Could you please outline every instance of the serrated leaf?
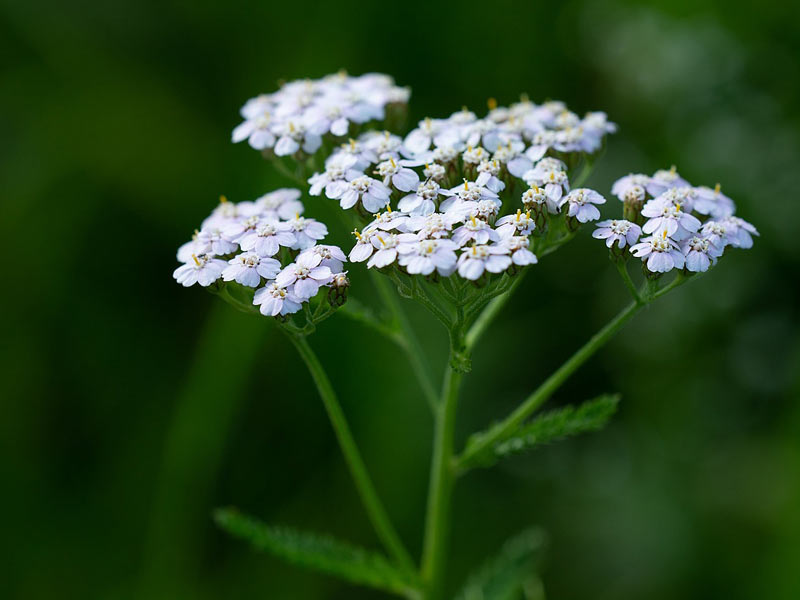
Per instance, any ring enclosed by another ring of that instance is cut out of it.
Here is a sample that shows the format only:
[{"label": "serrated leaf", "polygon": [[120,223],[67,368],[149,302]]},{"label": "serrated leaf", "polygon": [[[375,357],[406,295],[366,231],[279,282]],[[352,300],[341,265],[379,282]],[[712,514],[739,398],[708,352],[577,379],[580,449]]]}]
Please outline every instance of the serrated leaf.
[{"label": "serrated leaf", "polygon": [[537,446],[580,434],[601,429],[615,412],[619,401],[619,395],[605,395],[577,406],[569,406],[543,414],[521,428],[510,438],[494,446],[494,455],[499,458],[529,450]]},{"label": "serrated leaf", "polygon": [[254,518],[244,515],[233,509],[220,509],[215,512],[215,521],[225,531],[236,537],[250,542],[254,547],[299,566],[319,571],[355,583],[402,595],[419,587],[413,575],[400,570],[394,566],[382,555],[356,547],[328,536],[302,532],[288,527],[267,525]]},{"label": "serrated leaf", "polygon": [[577,407],[569,406],[542,414],[518,429],[513,433],[470,461],[470,465],[490,466],[500,459],[534,449],[539,446],[587,432],[596,431],[605,426],[610,418],[616,411],[620,399],[619,395],[608,394],[586,402]]},{"label": "serrated leaf", "polygon": [[535,598],[537,591],[541,590],[541,584],[537,571],[537,562],[546,543],[546,536],[539,528],[532,528],[521,533],[507,541],[498,555],[492,558],[469,578],[455,600],[519,600],[524,594],[524,598]]}]

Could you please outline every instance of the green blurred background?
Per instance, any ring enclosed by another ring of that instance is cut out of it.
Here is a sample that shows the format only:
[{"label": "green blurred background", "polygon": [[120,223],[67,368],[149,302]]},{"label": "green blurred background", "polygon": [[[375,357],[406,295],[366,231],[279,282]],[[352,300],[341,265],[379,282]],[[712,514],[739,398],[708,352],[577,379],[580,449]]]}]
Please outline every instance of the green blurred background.
[{"label": "green blurred background", "polygon": [[[718,181],[762,234],[751,252],[733,252],[703,279],[649,308],[557,394],[553,405],[580,401],[610,390],[624,394],[620,412],[608,430],[471,474],[456,489],[451,588],[516,530],[538,523],[552,536],[542,575],[550,599],[800,598],[800,372],[797,178],[800,161],[800,19],[791,2],[663,1],[640,5],[614,0],[521,3],[191,2],[1,0],[0,21],[0,172],[7,267],[2,293],[0,511],[3,517],[0,595],[4,598],[258,598],[349,599],[381,596],[288,567],[222,535],[209,520],[214,506],[234,504],[268,521],[325,531],[376,548],[316,393],[299,359],[268,320],[239,315],[198,289],[185,290],[173,283],[174,252],[223,193],[239,202],[286,183],[249,147],[228,142],[242,102],[287,80],[340,70],[386,72],[413,89],[410,118],[446,115],[464,105],[481,112],[490,95],[507,104],[526,91],[535,102],[558,97],[578,112],[603,109],[621,126],[589,184],[606,194],[616,176],[675,165],[691,182],[713,186]],[[540,263],[477,351],[458,422],[459,439],[505,413],[625,302],[625,292],[600,245],[585,231],[570,246]],[[396,350],[359,325],[334,318],[312,340],[332,376],[374,478],[407,544],[419,550],[431,431],[424,402]],[[432,356],[443,363],[444,332],[410,306]],[[334,223],[331,203],[312,200],[308,212]],[[370,302],[369,281],[357,268],[352,292]]]}]

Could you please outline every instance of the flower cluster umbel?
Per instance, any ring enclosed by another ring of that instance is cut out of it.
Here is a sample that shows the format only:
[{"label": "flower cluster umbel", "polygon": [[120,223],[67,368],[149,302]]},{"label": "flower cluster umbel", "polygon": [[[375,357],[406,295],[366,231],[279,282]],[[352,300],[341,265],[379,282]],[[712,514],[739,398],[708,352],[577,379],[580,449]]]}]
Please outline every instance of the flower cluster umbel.
[{"label": "flower cluster umbel", "polygon": [[289,156],[301,151],[309,155],[313,154],[322,146],[323,136],[329,135],[334,138],[347,135],[352,124],[361,125],[370,121],[384,121],[387,108],[406,106],[410,93],[408,89],[397,87],[391,77],[380,74],[367,74],[352,78],[343,72],[316,80],[306,79],[285,84],[276,93],[260,95],[248,101],[240,111],[245,121],[233,130],[232,137],[233,142],[247,141],[255,149],[274,152],[276,156]]},{"label": "flower cluster umbel", "polygon": [[[690,272],[705,272],[714,264],[727,247],[749,248],[753,245],[752,235],[759,235],[754,226],[734,215],[735,203],[722,193],[719,184],[713,189],[704,186],[693,187],[673,169],[661,170],[652,175],[634,174],[623,177],[614,183],[612,191],[623,203],[623,214],[629,218],[601,221],[592,235],[596,238],[605,239],[607,246],[622,256],[626,245],[632,255],[642,259],[648,273],[664,273],[676,269],[684,269]],[[639,240],[642,233],[648,236]]]},{"label": "flower cluster umbel", "polygon": [[[286,156],[295,159],[309,186],[308,195],[331,198],[350,215],[356,239],[348,260],[391,274],[422,275],[431,283],[455,275],[483,286],[494,276],[511,275],[568,240],[583,223],[598,220],[605,199],[598,191],[572,185],[577,165],[587,165],[616,127],[602,112],[591,112],[581,117],[556,100],[537,105],[526,98],[505,108],[490,99],[488,113],[480,117],[465,108],[443,119],[425,118],[404,138],[387,130],[361,130],[365,123],[386,120],[389,109],[406,106],[410,92],[385,75],[369,74],[354,78],[341,73],[319,79],[286,83],[277,92],[250,99],[240,111],[246,120],[233,131],[233,141],[245,140],[269,157]],[[337,247],[317,243],[328,233],[324,224],[304,217],[299,191],[282,189],[251,202],[221,203],[177,256],[184,264],[175,271],[175,278],[186,287],[195,283],[208,287],[220,279],[256,290],[251,301],[266,315],[282,317],[300,310],[324,286],[331,287],[331,306],[342,305],[349,282],[342,266],[347,256]],[[649,276],[677,269],[696,272],[708,270],[728,246],[748,248],[757,232],[753,226],[734,215],[734,203],[717,188],[692,187],[672,168],[651,175],[629,175],[615,182],[611,192],[623,202],[623,218],[601,221],[592,235],[605,241],[615,258],[640,257]],[[349,135],[325,157],[323,168],[313,171],[319,147]],[[458,301],[470,301],[457,288],[449,288]]]},{"label": "flower cluster umbel", "polygon": [[349,284],[343,265],[347,258],[339,247],[317,243],[328,234],[327,227],[319,221],[303,217],[304,207],[299,199],[301,192],[295,189],[280,189],[251,202],[230,203],[223,197],[219,205],[203,223],[192,239],[178,249],[178,260],[185,263],[174,271],[174,278],[185,287],[198,283],[205,288],[221,279],[225,282],[235,282],[245,287],[256,289],[252,300],[264,315],[278,317],[297,312],[324,287],[331,288],[331,303],[339,303]]},{"label": "flower cluster umbel", "polygon": [[[568,160],[598,151],[606,134],[616,129],[603,113],[590,113],[582,119],[559,102],[550,102],[540,106],[524,100],[507,108],[492,105],[484,119],[465,109],[445,119],[426,118],[404,138],[385,132],[369,131],[337,148],[325,162],[325,170],[309,177],[310,193],[336,200],[344,210],[355,209],[359,214],[375,216],[361,231],[354,231],[357,241],[349,256],[354,263],[368,260],[367,267],[385,268],[395,262],[409,274],[449,276],[456,272],[463,278],[475,281],[487,273],[501,273],[513,265],[519,267],[538,262],[530,248],[530,237],[538,226],[541,231],[549,216],[564,212],[574,226],[600,217],[597,205],[606,201],[598,192],[583,188],[571,190],[566,162],[546,153],[551,152]],[[516,202],[510,203],[511,213],[503,215],[501,195]]]}]

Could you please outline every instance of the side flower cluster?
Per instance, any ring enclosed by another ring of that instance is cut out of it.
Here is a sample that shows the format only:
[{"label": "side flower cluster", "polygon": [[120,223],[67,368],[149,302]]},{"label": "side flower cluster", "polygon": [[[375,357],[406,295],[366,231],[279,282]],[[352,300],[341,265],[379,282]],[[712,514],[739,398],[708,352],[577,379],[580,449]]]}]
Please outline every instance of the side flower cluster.
[{"label": "side flower cluster", "polygon": [[396,86],[392,78],[382,74],[369,74],[353,77],[341,73],[316,80],[299,80],[284,84],[277,92],[261,95],[249,100],[240,111],[244,121],[232,131],[232,142],[248,141],[251,147],[260,150],[272,150],[276,156],[293,155],[301,150],[307,154],[313,154],[321,147],[323,136],[329,135],[333,138],[345,137],[351,129],[351,124],[359,125],[372,121],[381,121],[385,119],[387,107],[407,104],[410,93],[408,89]]},{"label": "side flower cluster", "polygon": [[620,252],[627,247],[632,255],[642,259],[648,271],[654,273],[665,273],[677,268],[692,272],[704,272],[714,265],[727,247],[750,248],[753,244],[752,235],[759,235],[754,226],[734,215],[735,203],[721,192],[719,184],[714,189],[703,186],[693,187],[673,169],[661,170],[652,175],[634,174],[623,177],[613,184],[612,193],[622,201],[625,219],[616,219],[599,222],[592,236],[605,240],[608,247]]},{"label": "side flower cluster", "polygon": [[207,287],[219,280],[236,283],[255,290],[252,304],[260,306],[262,315],[281,316],[297,312],[324,287],[331,287],[331,300],[341,304],[342,293],[349,285],[343,265],[347,258],[339,247],[319,244],[329,231],[322,222],[301,216],[304,211],[299,189],[279,189],[250,202],[231,203],[224,198],[196,232],[191,240],[179,248],[177,258],[183,264],[174,271],[173,276],[185,288],[197,284]]}]

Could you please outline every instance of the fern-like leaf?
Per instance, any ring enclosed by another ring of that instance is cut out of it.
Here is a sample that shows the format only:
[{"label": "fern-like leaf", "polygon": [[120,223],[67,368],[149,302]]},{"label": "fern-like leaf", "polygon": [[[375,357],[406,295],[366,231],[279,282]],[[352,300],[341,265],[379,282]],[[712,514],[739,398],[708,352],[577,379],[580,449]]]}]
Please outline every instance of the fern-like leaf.
[{"label": "fern-like leaf", "polygon": [[521,533],[507,541],[499,554],[491,559],[469,578],[455,600],[519,600],[522,596],[526,599],[543,598],[540,580],[537,571],[537,562],[546,543],[546,537],[540,529],[532,528]]},{"label": "fern-like leaf", "polygon": [[608,394],[586,402],[577,407],[569,406],[544,413],[521,427],[504,439],[499,441],[485,452],[474,457],[467,466],[490,466],[500,459],[527,451],[542,445],[587,432],[596,431],[604,427],[616,410],[620,399],[619,395]]},{"label": "fern-like leaf", "polygon": [[396,568],[382,555],[361,549],[327,536],[298,531],[288,527],[267,525],[254,518],[241,514],[235,509],[217,509],[214,516],[216,523],[229,534],[247,541],[257,549],[270,553],[295,565],[320,571],[353,583],[375,588],[400,595],[405,595],[419,587],[414,575]]}]

